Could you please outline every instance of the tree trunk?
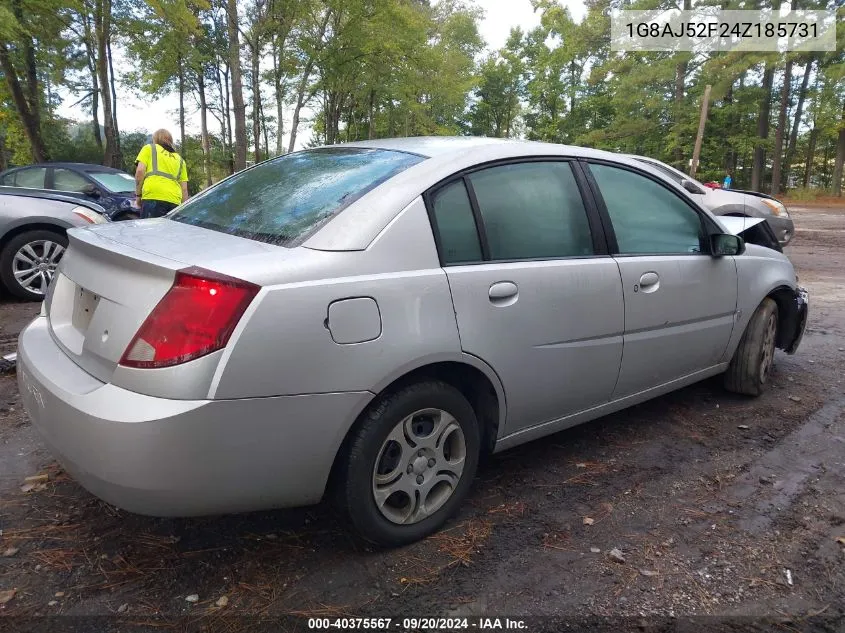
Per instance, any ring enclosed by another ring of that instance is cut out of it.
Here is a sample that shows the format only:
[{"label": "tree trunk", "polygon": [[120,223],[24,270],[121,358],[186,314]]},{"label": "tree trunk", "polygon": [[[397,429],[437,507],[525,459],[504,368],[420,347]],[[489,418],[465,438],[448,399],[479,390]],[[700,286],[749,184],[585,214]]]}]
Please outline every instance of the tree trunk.
[{"label": "tree trunk", "polygon": [[375,139],[374,111],[375,97],[375,90],[370,90],[369,100],[368,107],[368,139]]},{"label": "tree trunk", "polygon": [[808,189],[810,186],[812,172],[812,168],[814,159],[818,133],[818,129],[816,128],[815,123],[810,133],[808,144],[808,150],[806,160],[804,175],[804,188]]},{"label": "tree trunk", "polygon": [[234,171],[232,159],[232,149],[229,140],[229,124],[227,102],[224,98],[224,84],[228,85],[226,80],[221,76],[220,67],[216,65],[215,74],[218,91],[218,96],[220,100],[220,108],[221,114],[220,118],[221,130],[221,143],[227,158],[226,162],[228,173],[231,175]]},{"label": "tree trunk", "polygon": [[766,61],[762,82],[763,94],[759,106],[759,111],[757,125],[757,140],[755,144],[752,171],[751,189],[755,191],[761,191],[765,169],[765,158],[766,154],[765,145],[769,135],[769,122],[774,68]]},{"label": "tree trunk", "polygon": [[95,142],[101,153],[103,150],[103,144],[99,120],[99,85],[96,67],[96,59],[92,43],[93,40],[91,30],[90,20],[87,12],[82,14],[82,20],[84,32],[83,36],[86,53],[88,70],[91,76],[92,84],[92,106],[91,104],[93,132]]},{"label": "tree trunk", "polygon": [[30,144],[33,162],[45,162],[50,159],[41,132],[37,114],[34,114],[20,84],[16,71],[13,66],[6,46],[4,42],[0,46],[0,64],[19,117],[23,125],[25,134]]},{"label": "tree trunk", "polygon": [[[26,93],[21,84],[11,59],[5,42],[0,42],[0,63],[16,109],[23,125],[25,134],[30,143],[32,156],[35,162],[43,162],[49,160],[48,151],[42,135],[40,110],[41,104],[38,83],[35,48],[32,38],[27,33],[22,33],[25,70]],[[12,0],[11,5],[12,12],[19,23],[24,24],[24,13],[20,0]]]},{"label": "tree trunk", "polygon": [[227,63],[224,72],[225,102],[225,116],[227,123],[227,134],[229,165],[229,171],[231,175],[235,172],[234,146],[233,139],[233,134],[231,116],[231,104],[229,86],[229,67]]},{"label": "tree trunk", "polygon": [[783,152],[783,147],[789,102],[791,83],[792,66],[793,62],[790,59],[785,65],[777,127],[775,133],[775,144],[773,154],[773,160],[771,190],[771,194],[775,196],[779,194],[781,182],[781,171]]},{"label": "tree trunk", "polygon": [[[307,100],[305,94],[313,67],[315,61],[313,53],[308,59],[302,73],[299,84],[297,94],[297,99],[293,115],[291,129],[291,133],[288,146],[288,152],[294,151],[301,111]],[[316,41],[320,41],[325,34],[331,14],[331,9],[326,10]]]},{"label": "tree trunk", "polygon": [[259,68],[260,42],[258,34],[254,33],[255,40],[251,45],[251,61],[253,112],[254,162],[257,163],[261,161],[261,102]]},{"label": "tree trunk", "polygon": [[284,145],[283,141],[284,129],[283,108],[284,110],[284,83],[282,80],[283,72],[281,66],[280,52],[277,38],[274,38],[272,51],[274,68],[274,86],[276,105],[277,124],[276,141],[276,155],[280,155],[284,153]]},{"label": "tree trunk", "polygon": [[115,124],[109,78],[108,37],[111,26],[111,0],[97,0],[94,13],[94,27],[97,49],[97,70],[102,98],[105,136],[104,165],[117,168],[122,167],[122,163]]},{"label": "tree trunk", "polygon": [[185,90],[184,60],[180,55],[177,61],[178,65],[178,81],[179,103],[180,145],[181,143],[181,151],[184,157],[186,150],[185,114],[184,100]]},{"label": "tree trunk", "polygon": [[788,186],[792,163],[796,150],[798,131],[802,117],[804,104],[810,76],[814,60],[811,58],[806,65],[801,85],[799,91],[795,115],[793,120],[793,124],[788,143],[786,155],[783,168],[783,177],[785,185]]},{"label": "tree trunk", "polygon": [[264,157],[265,159],[269,157],[269,142],[268,137],[267,122],[262,102],[259,102],[260,106],[261,123],[261,127],[264,140]]},{"label": "tree trunk", "polygon": [[845,100],[843,100],[842,114],[840,122],[837,142],[833,175],[833,196],[842,197],[843,162],[845,164]]},{"label": "tree trunk", "polygon": [[235,139],[234,156],[234,169],[237,171],[245,169],[246,165],[247,145],[245,111],[245,104],[243,94],[242,77],[240,63],[240,47],[238,21],[237,6],[236,0],[227,0],[227,20],[229,40],[229,63],[231,75],[231,88],[234,116]]},{"label": "tree trunk", "polygon": [[119,159],[122,163],[122,152],[120,146],[120,136],[117,113],[117,98],[115,80],[115,75],[113,67],[113,59],[111,49],[111,33],[107,31],[107,55],[112,108],[112,123],[114,130],[116,145]]},{"label": "tree trunk", "polygon": [[205,79],[202,67],[197,74],[197,84],[199,96],[200,106],[201,136],[201,144],[203,156],[203,163],[206,185],[209,188],[212,184],[212,179],[210,149],[210,144],[207,121],[207,103],[205,89]]}]

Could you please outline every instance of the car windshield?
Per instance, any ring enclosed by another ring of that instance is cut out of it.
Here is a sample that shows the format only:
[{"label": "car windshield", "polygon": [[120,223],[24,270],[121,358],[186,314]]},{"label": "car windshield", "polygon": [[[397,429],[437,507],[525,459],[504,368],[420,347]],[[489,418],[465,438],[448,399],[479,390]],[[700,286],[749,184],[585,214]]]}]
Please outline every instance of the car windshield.
[{"label": "car windshield", "polygon": [[88,175],[111,192],[133,192],[135,187],[135,179],[128,174],[116,172],[87,172]]},{"label": "car windshield", "polygon": [[324,148],[293,153],[263,163],[230,177],[174,210],[168,217],[172,220],[283,246],[295,245],[367,192],[409,167],[422,161],[424,157],[404,152],[358,148]]}]

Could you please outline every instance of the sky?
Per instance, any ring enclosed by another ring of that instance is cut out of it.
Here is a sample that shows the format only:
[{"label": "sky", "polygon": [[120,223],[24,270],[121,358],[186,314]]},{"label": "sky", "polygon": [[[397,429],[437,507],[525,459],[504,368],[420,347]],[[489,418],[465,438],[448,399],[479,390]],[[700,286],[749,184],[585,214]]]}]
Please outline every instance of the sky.
[{"label": "sky", "polygon": [[[159,128],[168,128],[173,134],[174,138],[178,138],[178,95],[170,95],[159,98],[139,97],[125,90],[121,91],[118,85],[118,125],[122,131],[152,131]],[[485,16],[480,25],[480,33],[486,42],[488,50],[497,50],[504,46],[511,28],[518,26],[527,31],[539,25],[539,15],[534,13],[530,0],[475,0],[477,5],[484,10]],[[82,121],[88,120],[88,115],[79,107],[69,107],[78,100],[72,95],[66,95],[64,105],[57,110],[61,116]],[[189,98],[186,102],[186,125],[188,133],[199,134],[199,116],[197,107]],[[568,7],[576,21],[580,21],[586,12],[583,0],[562,0],[562,4]],[[297,141],[298,150],[310,139],[309,124],[305,121],[300,123]],[[129,70],[125,60],[115,59],[118,74]],[[208,124],[215,132],[219,126],[211,116]],[[285,129],[289,129],[291,112],[287,112]],[[310,113],[305,113],[306,119]]]}]

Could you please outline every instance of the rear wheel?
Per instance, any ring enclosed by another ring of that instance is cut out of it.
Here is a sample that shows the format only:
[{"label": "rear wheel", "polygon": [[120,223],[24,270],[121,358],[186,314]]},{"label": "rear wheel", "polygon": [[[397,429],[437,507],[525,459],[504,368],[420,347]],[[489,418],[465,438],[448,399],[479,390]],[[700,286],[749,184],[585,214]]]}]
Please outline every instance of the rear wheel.
[{"label": "rear wheel", "polygon": [[476,416],[469,402],[453,387],[437,380],[410,385],[379,399],[364,415],[363,423],[354,434],[340,466],[339,500],[357,532],[364,538],[379,545],[396,546],[419,540],[442,526],[458,508],[467,495],[478,464],[480,437]]},{"label": "rear wheel", "polygon": [[773,365],[777,337],[778,317],[777,303],[770,298],[766,298],[757,308],[748,325],[725,375],[725,386],[729,391],[754,396],[760,395],[765,389]]},{"label": "rear wheel", "polygon": [[45,293],[68,244],[66,235],[48,230],[39,229],[24,232],[11,238],[0,254],[0,277],[8,291],[17,297],[34,301],[43,300]]}]

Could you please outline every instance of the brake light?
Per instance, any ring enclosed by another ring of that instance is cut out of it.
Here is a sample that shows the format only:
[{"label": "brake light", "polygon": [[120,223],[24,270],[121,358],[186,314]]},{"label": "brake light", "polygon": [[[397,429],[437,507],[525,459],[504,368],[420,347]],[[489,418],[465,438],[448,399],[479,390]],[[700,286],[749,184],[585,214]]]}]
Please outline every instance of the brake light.
[{"label": "brake light", "polygon": [[173,366],[201,357],[225,347],[231,335],[244,312],[259,291],[259,287],[251,283],[198,268],[177,271],[173,285],[147,318],[123,354],[120,364],[128,367],[139,368],[157,368]]}]

